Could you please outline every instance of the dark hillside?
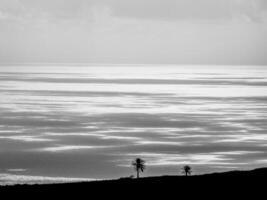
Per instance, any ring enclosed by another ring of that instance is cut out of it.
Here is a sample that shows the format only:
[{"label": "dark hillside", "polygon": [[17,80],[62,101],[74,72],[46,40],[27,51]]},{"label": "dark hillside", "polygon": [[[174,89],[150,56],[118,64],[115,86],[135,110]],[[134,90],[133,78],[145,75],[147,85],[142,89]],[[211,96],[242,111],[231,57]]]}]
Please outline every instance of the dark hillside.
[{"label": "dark hillside", "polygon": [[203,196],[218,199],[214,197],[229,197],[234,194],[235,196],[248,195],[256,196],[266,191],[267,171],[266,167],[261,169],[257,169],[250,171],[237,171],[190,176],[187,177],[183,176],[172,176],[148,177],[137,179],[123,178],[116,180],[111,180],[87,182],[59,184],[41,185],[28,185],[6,186],[0,187],[0,194],[17,195],[26,195],[29,197],[40,195],[44,197],[59,197],[63,198],[68,197],[89,197],[85,199],[96,195],[108,197],[126,197],[142,195],[155,196],[189,196]]}]

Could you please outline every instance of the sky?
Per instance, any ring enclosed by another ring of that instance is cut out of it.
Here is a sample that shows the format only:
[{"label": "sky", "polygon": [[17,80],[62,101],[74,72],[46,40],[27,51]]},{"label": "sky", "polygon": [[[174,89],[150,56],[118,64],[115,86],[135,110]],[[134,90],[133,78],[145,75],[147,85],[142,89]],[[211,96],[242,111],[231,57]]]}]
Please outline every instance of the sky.
[{"label": "sky", "polygon": [[134,64],[138,63],[151,64],[196,64],[239,65],[267,65],[266,53],[267,47],[267,4],[265,0],[141,0],[0,0],[0,60],[1,64],[12,63],[118,63]]},{"label": "sky", "polygon": [[146,162],[147,168],[141,176],[181,175],[181,167],[186,164],[192,166],[194,174],[198,174],[234,170],[242,170],[266,167],[267,145],[267,68],[263,66],[189,66],[160,65],[147,67],[147,65],[140,66],[79,66],[38,66],[28,66],[0,68],[0,184],[29,183],[44,183],[127,177],[135,174],[131,165],[132,160],[138,157],[143,158]]}]

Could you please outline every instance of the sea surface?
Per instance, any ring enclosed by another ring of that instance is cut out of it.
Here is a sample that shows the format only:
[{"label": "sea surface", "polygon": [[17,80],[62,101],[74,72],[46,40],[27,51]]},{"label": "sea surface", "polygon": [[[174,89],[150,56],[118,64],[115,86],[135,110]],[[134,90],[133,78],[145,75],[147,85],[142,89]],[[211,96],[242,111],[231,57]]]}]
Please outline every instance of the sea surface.
[{"label": "sea surface", "polygon": [[194,174],[198,174],[216,171],[225,171],[239,169],[248,169],[267,166],[267,66],[194,66],[156,65],[58,65],[54,64],[44,65],[33,64],[17,66],[0,66],[0,184],[59,182],[126,177],[135,174],[130,162],[135,158],[140,157],[146,160],[147,169],[141,176],[147,176],[169,174],[180,174],[182,165],[188,164],[192,166]]}]

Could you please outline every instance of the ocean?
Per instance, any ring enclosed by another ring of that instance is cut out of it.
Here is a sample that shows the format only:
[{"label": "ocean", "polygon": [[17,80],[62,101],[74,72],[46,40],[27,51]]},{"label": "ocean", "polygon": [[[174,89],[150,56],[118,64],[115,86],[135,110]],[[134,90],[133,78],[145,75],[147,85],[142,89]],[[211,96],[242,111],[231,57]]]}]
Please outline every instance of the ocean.
[{"label": "ocean", "polygon": [[106,65],[52,64],[46,65],[33,64],[29,65],[0,66],[0,184],[61,182],[81,180],[104,179],[124,177],[136,174],[131,166],[131,161],[138,157],[143,158],[146,162],[147,168],[141,176],[147,176],[169,174],[180,174],[182,165],[188,164],[192,166],[194,174],[198,174],[216,171],[225,171],[239,169],[250,169],[267,165],[267,66],[205,66],[145,65]]}]

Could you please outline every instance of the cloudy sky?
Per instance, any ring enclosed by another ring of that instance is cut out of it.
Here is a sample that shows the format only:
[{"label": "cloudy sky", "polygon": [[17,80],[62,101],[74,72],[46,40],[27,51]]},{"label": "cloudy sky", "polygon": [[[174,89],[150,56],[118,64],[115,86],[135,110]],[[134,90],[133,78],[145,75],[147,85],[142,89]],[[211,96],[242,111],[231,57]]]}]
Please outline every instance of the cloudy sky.
[{"label": "cloudy sky", "polygon": [[253,65],[258,64],[265,65],[267,61],[266,55],[267,45],[267,5],[266,0],[142,0],[0,0],[0,63],[58,62],[65,63],[137,63],[212,64],[242,64]]},{"label": "cloudy sky", "polygon": [[[37,67],[33,65],[25,67],[9,66],[9,68],[0,68],[0,184],[25,183],[42,181],[49,182],[78,180],[69,178],[87,178],[91,179],[114,178],[133,175],[134,171],[130,164],[133,159],[140,157],[146,160],[147,168],[143,176],[180,174],[182,165],[188,164],[192,166],[194,174],[221,171],[251,169],[266,166],[267,150],[267,68],[263,66],[230,66],[222,68],[221,66],[162,66],[149,67],[132,65],[127,67],[123,65],[114,67],[95,66],[87,67],[68,66],[52,67]],[[64,177],[55,179],[51,177]]]}]

